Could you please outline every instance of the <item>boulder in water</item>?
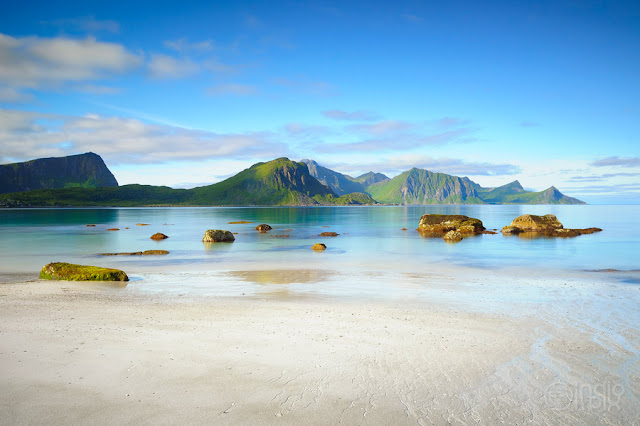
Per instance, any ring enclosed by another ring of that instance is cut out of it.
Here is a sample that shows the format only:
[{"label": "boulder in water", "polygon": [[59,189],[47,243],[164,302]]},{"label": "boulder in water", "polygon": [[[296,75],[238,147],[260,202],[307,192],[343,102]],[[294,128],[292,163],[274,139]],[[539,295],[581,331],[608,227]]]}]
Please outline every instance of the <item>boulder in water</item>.
[{"label": "boulder in water", "polygon": [[125,272],[115,269],[92,266],[79,265],[60,262],[56,262],[45,265],[42,269],[39,276],[41,279],[79,281],[129,281],[128,277]]},{"label": "boulder in water", "polygon": [[235,241],[235,238],[231,232],[226,230],[216,230],[212,229],[212,230],[206,230],[202,242],[231,242]]}]

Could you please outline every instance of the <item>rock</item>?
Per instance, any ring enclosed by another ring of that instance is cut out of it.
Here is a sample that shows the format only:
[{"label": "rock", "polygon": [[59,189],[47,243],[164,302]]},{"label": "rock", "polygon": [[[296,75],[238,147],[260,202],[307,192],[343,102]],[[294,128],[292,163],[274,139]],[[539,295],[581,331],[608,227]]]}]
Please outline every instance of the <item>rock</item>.
[{"label": "rock", "polygon": [[339,235],[341,235],[335,232],[323,232],[318,236],[327,237],[335,237]]},{"label": "rock", "polygon": [[512,226],[506,226],[502,228],[501,232],[504,234],[518,234],[524,231],[520,230],[522,229]]},{"label": "rock", "polygon": [[93,224],[87,224],[86,227],[94,227],[97,225]]},{"label": "rock", "polygon": [[58,262],[45,265],[42,269],[39,276],[41,279],[79,281],[129,281],[128,276],[123,271],[115,269],[73,264]]},{"label": "rock", "polygon": [[520,216],[513,220],[510,226],[518,228],[524,232],[539,232],[552,231],[556,229],[562,229],[563,225],[558,220],[555,215],[549,214],[541,216],[525,214]]},{"label": "rock", "polygon": [[310,247],[314,250],[323,251],[321,250],[326,250],[326,245],[322,243],[317,243]]},{"label": "rock", "polygon": [[118,231],[121,229],[117,228],[110,228],[106,230],[110,231]]},{"label": "rock", "polygon": [[101,255],[106,256],[130,256],[141,255],[144,253],[140,251],[137,252],[129,252],[109,253],[101,253]]},{"label": "rock", "polygon": [[448,242],[458,242],[462,240],[462,233],[458,231],[453,230],[448,232],[444,235],[443,239]]},{"label": "rock", "polygon": [[142,255],[164,255],[169,254],[169,251],[165,250],[147,250],[143,252],[142,251]]},{"label": "rock", "polygon": [[266,224],[261,224],[255,227],[255,231],[266,232],[272,229],[272,228],[270,225]]},{"label": "rock", "polygon": [[405,231],[407,230],[407,228],[403,228],[400,230]]},{"label": "rock", "polygon": [[231,242],[235,241],[235,237],[233,235],[230,231],[222,230],[206,230],[204,236],[202,240],[204,242]]},{"label": "rock", "polygon": [[136,226],[147,226],[150,224],[144,223],[136,223]]},{"label": "rock", "polygon": [[480,220],[475,218],[471,218],[467,216],[461,215],[424,214],[421,218],[417,230],[427,236],[442,236],[451,231],[457,231],[463,234],[479,234],[486,229]]},{"label": "rock", "polygon": [[228,222],[228,224],[244,224],[255,223],[250,221],[240,220],[242,221],[236,221]]},{"label": "rock", "polygon": [[155,233],[157,234],[153,234],[150,238],[154,240],[161,240],[169,238],[168,236],[162,233]]},{"label": "rock", "polygon": [[504,234],[523,234],[522,237],[532,237],[541,236],[570,238],[585,234],[592,234],[603,230],[599,228],[573,229],[565,229],[562,223],[558,221],[555,215],[549,214],[541,216],[525,214],[514,219],[510,226],[506,226],[500,231]]}]

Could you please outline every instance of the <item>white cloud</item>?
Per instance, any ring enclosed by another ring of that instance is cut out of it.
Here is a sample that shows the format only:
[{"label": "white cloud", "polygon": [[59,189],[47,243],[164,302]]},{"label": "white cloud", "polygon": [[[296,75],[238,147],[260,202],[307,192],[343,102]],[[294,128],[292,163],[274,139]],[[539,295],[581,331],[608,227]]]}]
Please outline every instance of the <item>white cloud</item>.
[{"label": "white cloud", "polygon": [[602,167],[603,166],[609,166],[632,167],[640,167],[640,157],[626,157],[612,156],[597,160],[591,163],[592,166]]},{"label": "white cloud", "polygon": [[258,93],[258,90],[255,86],[243,84],[230,83],[228,84],[221,84],[207,89],[206,93],[211,96],[249,96]]},{"label": "white cloud", "polygon": [[169,161],[200,160],[211,158],[264,158],[269,159],[288,154],[286,146],[272,141],[272,135],[268,133],[236,133],[222,134],[200,130],[193,130],[164,125],[153,125],[134,119],[88,115],[82,117],[66,116],[7,110],[0,110],[0,144],[3,148],[0,158],[5,163],[42,157],[67,155],[91,151],[99,154],[110,164],[160,163]]},{"label": "white cloud", "polygon": [[94,37],[88,37],[84,39],[74,39],[62,37],[52,38],[27,37],[17,38],[0,33],[0,83],[17,89],[22,88],[40,88],[48,86],[55,86],[68,82],[74,82],[99,79],[126,72],[141,65],[143,61],[141,55],[133,54],[121,45],[113,43],[99,42]]},{"label": "white cloud", "polygon": [[189,59],[177,59],[171,56],[162,54],[151,54],[151,60],[148,65],[148,70],[151,77],[160,79],[181,78],[193,75],[200,72],[200,66]]}]

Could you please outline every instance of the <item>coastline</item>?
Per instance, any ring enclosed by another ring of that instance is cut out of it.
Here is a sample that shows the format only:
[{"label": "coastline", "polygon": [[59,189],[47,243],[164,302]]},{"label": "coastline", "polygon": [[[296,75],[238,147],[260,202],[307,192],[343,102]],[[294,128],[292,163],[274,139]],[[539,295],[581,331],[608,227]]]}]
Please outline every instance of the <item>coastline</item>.
[{"label": "coastline", "polygon": [[[521,289],[509,297],[525,299],[508,309],[487,309],[487,303],[475,301],[484,283],[463,284],[470,279],[447,280],[442,299],[400,300],[345,299],[307,294],[273,293],[226,297],[208,295],[134,291],[135,281],[125,289],[68,282],[20,281],[18,275],[13,282],[0,284],[0,378],[5,385],[0,390],[0,422],[13,424],[42,423],[173,423],[350,424],[422,424],[509,423],[558,424],[577,423],[634,424],[640,415],[640,333],[637,329],[639,290],[636,285],[609,287],[579,277],[567,283],[512,277],[509,286]],[[548,309],[533,297],[548,293],[562,302]],[[498,300],[499,288],[488,291],[494,306],[509,302]],[[542,288],[532,293],[526,288],[539,281]],[[450,304],[448,295],[464,303]],[[433,286],[444,278],[435,277]]]}]

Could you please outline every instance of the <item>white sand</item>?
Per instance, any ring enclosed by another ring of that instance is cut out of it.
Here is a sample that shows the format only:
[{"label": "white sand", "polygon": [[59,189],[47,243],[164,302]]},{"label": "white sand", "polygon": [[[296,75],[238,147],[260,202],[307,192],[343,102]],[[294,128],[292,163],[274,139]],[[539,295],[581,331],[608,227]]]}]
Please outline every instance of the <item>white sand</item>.
[{"label": "white sand", "polygon": [[[586,300],[567,307],[566,316],[541,310],[535,313],[480,313],[436,302],[407,305],[385,303],[305,299],[285,300],[274,297],[182,297],[175,295],[149,294],[79,283],[36,281],[0,284],[0,424],[288,424],[640,424],[640,335],[633,318],[594,318]],[[460,287],[460,298],[470,296]],[[589,320],[576,321],[582,315]]]}]

